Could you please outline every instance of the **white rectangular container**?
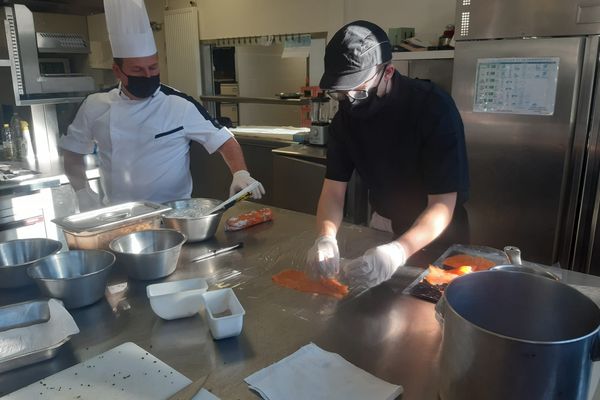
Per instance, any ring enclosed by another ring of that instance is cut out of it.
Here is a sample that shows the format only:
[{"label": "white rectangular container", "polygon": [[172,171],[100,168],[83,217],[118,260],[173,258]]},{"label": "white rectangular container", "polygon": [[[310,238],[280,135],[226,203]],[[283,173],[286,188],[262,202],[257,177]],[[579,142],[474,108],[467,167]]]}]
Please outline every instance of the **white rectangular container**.
[{"label": "white rectangular container", "polygon": [[202,295],[208,288],[205,278],[194,278],[156,284],[148,285],[146,289],[149,300],[153,311],[160,317],[167,320],[188,317],[198,313],[203,303]]},{"label": "white rectangular container", "polygon": [[[237,336],[241,333],[243,325],[243,318],[245,311],[231,288],[224,288],[203,293],[203,298],[209,325],[210,331],[214,339],[220,339]],[[218,316],[223,313],[229,314],[225,316]]]}]

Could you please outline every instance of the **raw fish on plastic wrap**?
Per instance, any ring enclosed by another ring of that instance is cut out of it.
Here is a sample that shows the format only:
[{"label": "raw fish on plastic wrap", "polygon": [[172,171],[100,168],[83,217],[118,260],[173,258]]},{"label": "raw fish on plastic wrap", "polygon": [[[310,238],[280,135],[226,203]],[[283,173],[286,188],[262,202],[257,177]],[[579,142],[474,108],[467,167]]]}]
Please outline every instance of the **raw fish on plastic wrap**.
[{"label": "raw fish on plastic wrap", "polygon": [[273,214],[271,208],[262,208],[262,209],[251,211],[240,215],[236,217],[232,217],[228,219],[225,224],[225,231],[235,231],[243,229],[265,222],[269,221],[273,219]]}]

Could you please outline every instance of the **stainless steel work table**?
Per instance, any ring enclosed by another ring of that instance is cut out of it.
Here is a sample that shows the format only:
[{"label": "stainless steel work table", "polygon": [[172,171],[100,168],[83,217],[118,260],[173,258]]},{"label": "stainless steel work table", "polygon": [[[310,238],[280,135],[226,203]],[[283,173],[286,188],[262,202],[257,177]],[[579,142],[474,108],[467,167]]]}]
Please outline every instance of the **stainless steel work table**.
[{"label": "stainless steel work table", "polygon": [[[404,267],[389,281],[357,297],[338,301],[329,297],[306,294],[283,288],[272,283],[271,276],[284,268],[301,268],[308,248],[314,240],[314,216],[273,208],[275,220],[242,231],[225,233],[221,225],[215,238],[208,242],[184,246],[178,270],[166,280],[175,280],[235,270],[242,272],[239,276],[221,282],[220,286],[232,286],[246,311],[242,333],[239,337],[215,341],[211,338],[204,314],[173,321],[163,321],[152,312],[144,289],[149,282],[128,280],[122,271],[113,271],[105,299],[89,307],[71,311],[81,331],[62,348],[54,359],[0,375],[0,394],[8,393],[128,341],[134,342],[193,380],[210,374],[205,387],[223,399],[257,399],[243,381],[245,377],[292,353],[305,344],[313,342],[326,350],[338,353],[357,366],[389,382],[402,385],[405,390],[404,400],[437,399],[437,367],[441,338],[441,329],[434,316],[434,305],[400,293],[421,272],[420,268]],[[355,257],[371,246],[388,241],[390,235],[359,226],[343,225],[339,235],[340,250],[343,257]],[[245,242],[243,249],[194,264],[187,261],[208,249],[239,241]],[[32,299],[38,294],[35,288],[0,292],[0,305]],[[565,279],[573,283],[600,286],[600,278],[564,271]],[[413,257],[411,265],[425,265],[442,254],[439,250],[426,250]],[[258,204],[242,203],[227,212],[225,217],[258,208]],[[123,283],[127,283],[126,291],[119,291]]]}]

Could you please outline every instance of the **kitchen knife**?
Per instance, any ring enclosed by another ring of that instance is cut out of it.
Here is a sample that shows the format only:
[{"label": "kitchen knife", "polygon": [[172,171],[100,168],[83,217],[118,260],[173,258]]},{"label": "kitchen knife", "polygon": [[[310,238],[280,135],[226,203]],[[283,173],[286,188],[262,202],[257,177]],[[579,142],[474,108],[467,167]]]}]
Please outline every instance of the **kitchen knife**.
[{"label": "kitchen knife", "polygon": [[205,376],[204,376],[197,380],[180,390],[176,393],[168,398],[167,400],[189,400],[193,399],[198,392],[202,389],[208,378],[210,374]]},{"label": "kitchen knife", "polygon": [[251,192],[261,184],[258,182],[254,182],[248,186],[232,196],[228,199],[209,210],[204,213],[204,215],[209,215],[214,213],[223,209],[224,210],[232,206],[239,201],[249,198],[251,196]]},{"label": "kitchen knife", "polygon": [[243,242],[240,242],[234,245],[214,250],[211,250],[204,254],[200,256],[194,258],[189,261],[193,263],[201,261],[218,255],[235,249],[243,247]]}]

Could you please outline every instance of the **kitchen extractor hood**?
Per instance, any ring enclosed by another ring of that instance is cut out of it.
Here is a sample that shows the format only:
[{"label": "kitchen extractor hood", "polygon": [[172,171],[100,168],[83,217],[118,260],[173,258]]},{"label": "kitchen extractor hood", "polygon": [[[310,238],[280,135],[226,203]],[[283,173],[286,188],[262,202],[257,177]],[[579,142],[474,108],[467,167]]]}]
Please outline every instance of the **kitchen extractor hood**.
[{"label": "kitchen extractor hood", "polygon": [[25,5],[29,9],[34,12],[46,12],[62,14],[87,15],[95,14],[104,12],[102,0],[0,0],[0,6],[19,4]]},{"label": "kitchen extractor hood", "polygon": [[12,6],[0,7],[6,19],[0,19],[0,49],[0,53],[8,53],[8,60],[0,60],[0,85],[5,88],[13,88],[12,94],[7,90],[0,93],[0,100],[6,104],[23,105],[78,101],[96,88],[93,78],[84,74],[87,63],[86,59],[89,49],[86,39],[82,35],[47,32],[36,32],[32,11],[20,3]]}]

